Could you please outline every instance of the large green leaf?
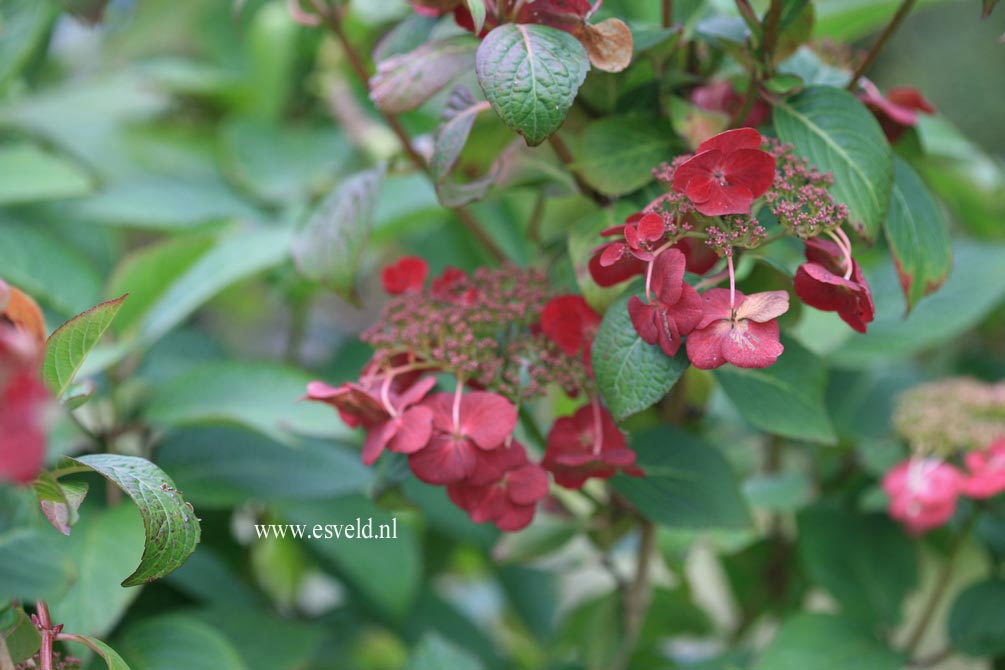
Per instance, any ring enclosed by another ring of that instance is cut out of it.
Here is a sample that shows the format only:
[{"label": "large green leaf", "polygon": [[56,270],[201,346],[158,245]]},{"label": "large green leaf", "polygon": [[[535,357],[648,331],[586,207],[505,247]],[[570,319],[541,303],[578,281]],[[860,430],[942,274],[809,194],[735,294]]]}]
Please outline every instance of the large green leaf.
[{"label": "large green leaf", "polygon": [[905,660],[902,656],[884,645],[856,623],[844,618],[826,614],[800,613],[786,620],[764,652],[760,660],[754,667],[758,670],[846,670],[852,667],[873,670],[902,670]]},{"label": "large green leaf", "polygon": [[141,560],[144,544],[144,531],[140,516],[129,504],[106,509],[88,509],[67,540],[67,552],[76,567],[78,578],[62,598],[50,602],[54,620],[64,625],[67,631],[101,637],[113,629],[130,604],[139,594],[140,590],[122,588],[121,582]]},{"label": "large green leaf", "polygon": [[672,155],[671,133],[668,126],[657,119],[641,117],[614,117],[595,122],[588,126],[579,137],[574,169],[593,187],[606,195],[617,196],[634,191],[653,181],[652,169]]},{"label": "large green leaf", "polygon": [[476,74],[486,97],[506,125],[523,136],[531,147],[539,145],[561,126],[590,67],[587,55],[581,44],[568,33],[548,26],[540,25],[507,23],[492,30],[479,47],[476,60]]},{"label": "large green leaf", "polygon": [[869,111],[849,92],[833,87],[813,86],[790,98],[775,103],[774,124],[780,140],[795,145],[795,152],[823,171],[832,173],[835,181],[830,191],[836,200],[847,206],[851,223],[865,239],[874,241],[887,214],[893,181],[892,152],[878,123]]},{"label": "large green leaf", "polygon": [[663,398],[679,379],[689,364],[683,348],[674,359],[666,357],[658,346],[648,344],[639,337],[632,324],[627,309],[628,295],[609,306],[592,347],[592,365],[598,384],[608,406],[619,421],[651,406]]},{"label": "large green leaf", "polygon": [[[373,479],[372,471],[362,465],[359,454],[328,442],[305,440],[293,450],[287,445],[247,431],[215,427],[183,430],[170,434],[158,449],[158,462],[171,476],[195,505],[220,507],[235,506],[250,500],[306,500],[335,497],[364,491]],[[328,420],[337,421],[337,417],[331,412]]]},{"label": "large green leaf", "polygon": [[636,451],[638,464],[645,472],[645,477],[633,477],[621,474],[612,479],[612,486],[639,509],[644,515],[665,526],[685,528],[742,528],[749,525],[750,517],[733,471],[720,452],[713,447],[700,441],[689,433],[674,428],[664,427],[638,433],[633,438],[631,447]]},{"label": "large green leaf", "polygon": [[1005,619],[1001,616],[1005,608],[1005,581],[999,575],[970,586],[960,593],[954,602],[949,616],[948,631],[953,648],[973,656],[982,657],[997,657],[1005,652]]},{"label": "large green leaf", "polygon": [[30,144],[0,146],[0,174],[4,175],[0,183],[0,205],[20,204],[48,200],[61,199],[85,195],[93,189],[92,179],[88,174],[70,160],[50,153]]},{"label": "large green leaf", "polygon": [[293,241],[293,257],[300,272],[307,278],[325,285],[349,300],[356,300],[356,279],[371,232],[377,203],[384,177],[383,168],[357,174],[344,182],[320,203]]},{"label": "large green leaf", "polygon": [[869,275],[876,306],[876,320],[870,324],[868,335],[853,334],[830,356],[834,362],[847,367],[868,367],[877,363],[906,358],[918,352],[937,347],[970,330],[1005,299],[1005,246],[993,244],[960,243],[955,244],[953,254],[955,266],[966,270],[954,272],[940,290],[920,303],[905,320],[904,300],[899,281],[892,265]]},{"label": "large green leaf", "polygon": [[75,463],[97,472],[124,491],[136,504],[143,522],[146,541],[141,559],[137,569],[122,582],[122,586],[134,586],[153,581],[169,573],[182,564],[195,549],[200,540],[201,530],[199,521],[191,505],[187,503],[170,478],[154,464],[142,458],[109,454],[96,454],[70,459]]},{"label": "large green leaf", "polygon": [[716,378],[730,400],[747,421],[761,430],[790,438],[830,444],[835,442],[837,437],[825,403],[827,369],[818,357],[790,338],[782,338],[785,350],[774,365],[761,369],[746,369],[727,365],[714,371]]},{"label": "large green leaf", "polygon": [[471,70],[474,64],[478,42],[471,35],[457,35],[443,39],[426,42],[411,52],[393,56],[377,64],[377,71],[370,81],[370,96],[376,106],[386,112],[397,114],[415,109],[428,100],[459,76]]},{"label": "large green leaf", "polygon": [[798,517],[799,534],[798,547],[804,569],[813,582],[827,590],[840,604],[844,614],[861,625],[890,629],[899,624],[901,605],[906,595],[918,584],[917,547],[887,515],[866,515],[829,507],[817,506],[803,510]]},{"label": "large green leaf", "polygon": [[[228,639],[244,660],[248,670],[302,670],[309,667],[326,635],[325,628],[317,623],[289,619],[269,614],[265,610],[246,607],[238,608],[226,606],[218,606],[199,610],[195,615],[202,621],[216,628]],[[262,635],[262,631],[268,631],[268,635]]]},{"label": "large green leaf", "polygon": [[898,157],[895,161],[895,181],[890,208],[884,226],[885,235],[896,266],[909,310],[922,298],[938,289],[947,279],[952,267],[952,246],[947,223],[941,209],[921,179],[908,164]]},{"label": "large green leaf", "polygon": [[86,357],[96,346],[116,315],[127,296],[100,304],[73,318],[54,331],[48,340],[43,370],[43,379],[56,397],[62,398],[73,382]]},{"label": "large green leaf", "polygon": [[169,614],[141,621],[126,628],[116,645],[122,655],[134,670],[239,670],[249,669],[233,645],[218,631],[210,625],[190,616],[175,614]]},{"label": "large green leaf", "polygon": [[216,424],[244,426],[280,442],[291,443],[297,434],[319,437],[347,437],[350,433],[332,409],[321,404],[302,401],[310,376],[296,369],[273,364],[227,361],[206,364],[176,378],[159,388],[154,395],[147,412],[147,419],[154,424],[171,427]]},{"label": "large green leaf", "polygon": [[408,526],[364,497],[350,496],[323,502],[290,504],[281,508],[283,517],[291,523],[305,524],[310,532],[316,524],[347,524],[355,527],[358,518],[363,525],[372,520],[372,528],[375,536],[380,525],[394,526],[397,533],[397,539],[323,539],[311,542],[310,546],[323,558],[331,563],[356,591],[388,615],[399,619],[407,613],[418,594],[422,579],[421,554],[416,536]]},{"label": "large green leaf", "polygon": [[69,586],[76,573],[57,538],[61,537],[50,528],[15,528],[0,532],[0,602],[16,599],[27,601],[38,599],[50,599],[59,597]]}]

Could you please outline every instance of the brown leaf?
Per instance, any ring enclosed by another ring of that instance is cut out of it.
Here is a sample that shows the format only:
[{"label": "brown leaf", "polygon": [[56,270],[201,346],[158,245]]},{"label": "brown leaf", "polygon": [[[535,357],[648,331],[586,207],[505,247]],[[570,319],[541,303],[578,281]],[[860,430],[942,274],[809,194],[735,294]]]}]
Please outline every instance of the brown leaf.
[{"label": "brown leaf", "polygon": [[594,67],[607,72],[620,72],[627,68],[631,62],[633,51],[633,38],[630,28],[620,19],[612,18],[593,25],[584,24],[572,34],[582,43]]},{"label": "brown leaf", "polygon": [[44,346],[46,339],[46,329],[43,315],[40,309],[33,299],[16,288],[8,285],[0,278],[0,323],[8,322],[31,336],[40,346]]}]

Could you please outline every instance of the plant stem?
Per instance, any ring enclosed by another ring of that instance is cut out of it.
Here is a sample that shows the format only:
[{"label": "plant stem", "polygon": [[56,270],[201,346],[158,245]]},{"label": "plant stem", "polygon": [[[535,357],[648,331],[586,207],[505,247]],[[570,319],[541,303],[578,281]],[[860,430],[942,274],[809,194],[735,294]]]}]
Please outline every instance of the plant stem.
[{"label": "plant stem", "polygon": [[[335,7],[324,13],[322,17],[326,25],[336,37],[346,54],[352,69],[364,87],[368,87],[369,77],[368,70],[361,56],[349,39]],[[485,249],[496,262],[506,261],[506,255],[488,234],[478,220],[465,207],[456,207],[451,209],[465,228]],[[396,115],[382,111],[378,107],[378,112],[397,137],[410,161],[422,172],[431,175],[430,167],[424,158],[416,151],[406,130]]]},{"label": "plant stem", "polygon": [[662,5],[662,24],[664,28],[671,28],[673,25],[673,0],[663,0]]},{"label": "plant stem", "polygon": [[40,670],[53,670],[53,644],[55,635],[48,606],[46,602],[40,600],[36,602],[36,614],[38,621],[38,626],[41,637],[41,645],[39,653],[40,663]]},{"label": "plant stem", "polygon": [[580,190],[602,207],[608,207],[611,203],[611,199],[600,193],[586,183],[574,167],[575,160],[573,154],[557,132],[549,137],[550,143],[559,159],[569,170]]},{"label": "plant stem", "polygon": [[623,638],[621,647],[614,668],[628,668],[629,661],[636,648],[647,611],[651,602],[650,574],[651,558],[655,548],[656,527],[650,520],[642,518],[640,525],[640,545],[638,550],[635,577],[624,593],[623,608]]},{"label": "plant stem", "polygon": [[916,0],[904,0],[899,8],[871,48],[866,57],[854,72],[846,88],[850,91],[854,91],[857,86],[859,80],[869,68],[894,33],[916,4]]},{"label": "plant stem", "polygon": [[766,72],[771,72],[773,68],[774,53],[776,48],[780,32],[780,26],[783,4],[782,0],[772,0],[764,22],[764,29],[762,51],[762,59]]},{"label": "plant stem", "polygon": [[957,557],[970,533],[974,527],[979,516],[980,509],[975,506],[967,520],[954,539],[945,562],[937,577],[935,586],[924,605],[922,615],[908,639],[905,649],[908,656],[913,657],[927,630],[938,606],[948,588]]}]

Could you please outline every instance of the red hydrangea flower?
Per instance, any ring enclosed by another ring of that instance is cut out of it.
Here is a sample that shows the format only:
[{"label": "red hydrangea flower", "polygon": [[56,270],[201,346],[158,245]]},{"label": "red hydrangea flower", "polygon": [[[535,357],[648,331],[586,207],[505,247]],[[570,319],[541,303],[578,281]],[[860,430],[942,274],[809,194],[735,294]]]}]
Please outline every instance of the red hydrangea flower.
[{"label": "red hydrangea flower", "polygon": [[529,462],[524,447],[514,440],[508,447],[504,446],[485,453],[475,474],[462,482],[447,486],[447,494],[453,502],[467,512],[475,523],[493,522],[501,531],[515,531],[524,528],[532,521],[537,503],[548,494],[548,479],[546,471],[540,466]]},{"label": "red hydrangea flower", "polygon": [[24,294],[0,281],[0,483],[9,482],[26,485],[31,483],[43,468],[46,448],[45,411],[50,398],[41,378],[45,329],[41,313],[37,305]]},{"label": "red hydrangea flower", "polygon": [[413,454],[428,445],[433,433],[433,412],[428,408],[419,404],[436,383],[434,377],[424,377],[415,383],[404,388],[395,388],[393,380],[377,377],[371,377],[359,383],[349,382],[335,388],[319,381],[310,382],[307,388],[307,399],[328,404],[336,408],[344,422],[351,427],[363,427],[367,432],[362,453],[363,464],[372,465],[386,448],[398,453]]},{"label": "red hydrangea flower", "polygon": [[945,524],[954,514],[963,478],[960,472],[954,467],[936,459],[916,459],[912,458],[899,464],[885,475],[882,486],[889,498],[889,513],[891,517],[905,525],[909,532],[916,535]]},{"label": "red hydrangea flower", "polygon": [[969,497],[980,499],[991,498],[1005,490],[1005,437],[995,440],[986,450],[971,451],[967,453],[964,460],[968,473],[961,483],[961,491]]},{"label": "red hydrangea flower", "polygon": [[385,290],[389,295],[397,295],[414,292],[420,292],[424,285],[428,272],[428,265],[424,259],[414,256],[407,256],[400,259],[395,263],[384,268],[382,275],[382,283]]},{"label": "red hydrangea flower", "polygon": [[652,304],[647,304],[635,295],[628,301],[628,310],[632,323],[642,340],[650,344],[658,344],[666,356],[674,357],[682,343],[682,337],[691,333],[703,317],[703,302],[695,289],[684,281],[686,259],[681,251],[671,248],[660,254],[653,262],[651,285]]},{"label": "red hydrangea flower", "polygon": [[868,324],[874,319],[875,309],[870,288],[857,262],[852,259],[852,272],[846,280],[846,260],[839,246],[830,240],[813,238],[806,241],[806,257],[808,262],[800,266],[795,275],[794,288],[797,295],[805,304],[823,311],[835,311],[850,326],[858,332],[866,333]]},{"label": "red hydrangea flower", "polygon": [[[733,114],[737,113],[744,103],[744,97],[737,92],[729,81],[719,80],[697,87],[691,92],[690,99],[693,104],[703,110],[722,113],[732,117]],[[758,99],[747,116],[743,121],[742,125],[748,127],[757,127],[766,121],[770,114],[770,107],[762,100]]]},{"label": "red hydrangea flower", "polygon": [[556,420],[548,436],[546,453],[540,465],[554,474],[555,482],[569,489],[579,489],[590,477],[610,478],[619,470],[634,476],[644,476],[643,472],[636,464],[636,453],[628,448],[625,438],[608,410],[595,402],[582,407],[571,417],[562,417]]},{"label": "red hydrangea flower", "polygon": [[588,304],[581,295],[566,295],[553,298],[545,306],[541,315],[541,328],[545,335],[571,358],[583,354],[584,360],[589,361],[589,351],[597,329],[602,319]]},{"label": "red hydrangea flower", "polygon": [[864,79],[861,83],[864,91],[858,97],[870,110],[878,120],[888,140],[892,144],[896,142],[908,128],[917,125],[918,111],[930,115],[936,113],[936,109],[917,89],[909,87],[895,87],[890,89],[885,98],[873,83]]},{"label": "red hydrangea flower", "polygon": [[699,212],[707,216],[720,216],[730,214],[747,214],[755,200],[764,194],[771,186],[775,178],[775,159],[771,154],[760,149],[763,139],[757,130],[750,128],[741,128],[720,133],[699,145],[694,156],[683,163],[676,169],[673,182],[674,190],[687,196]]},{"label": "red hydrangea flower", "polygon": [[440,393],[429,397],[423,405],[432,412],[433,434],[427,446],[409,456],[409,463],[416,477],[427,483],[441,485],[458,483],[474,474],[484,453],[501,447],[516,427],[517,411],[514,405],[504,397],[490,392],[477,391],[462,395],[458,404],[454,394]]},{"label": "red hydrangea flower", "polygon": [[735,308],[730,306],[730,289],[712,289],[702,295],[704,314],[697,327],[688,337],[686,344],[688,357],[697,369],[715,369],[726,363],[745,368],[761,368],[771,366],[783,352],[777,319],[788,310],[789,297],[786,291],[771,291],[746,296],[739,291],[735,291]]}]

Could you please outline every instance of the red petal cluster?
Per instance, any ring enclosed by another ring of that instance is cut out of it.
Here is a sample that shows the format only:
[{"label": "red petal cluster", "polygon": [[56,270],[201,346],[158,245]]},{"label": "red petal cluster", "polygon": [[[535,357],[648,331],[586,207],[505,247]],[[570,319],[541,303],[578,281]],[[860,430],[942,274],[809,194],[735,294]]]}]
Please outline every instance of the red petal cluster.
[{"label": "red petal cluster", "polygon": [[636,464],[636,453],[627,447],[625,438],[607,409],[595,402],[580,408],[572,417],[562,417],[556,420],[548,436],[546,452],[541,465],[553,474],[556,483],[567,488],[578,489],[591,477],[609,479],[619,470],[634,476],[644,476],[643,472]]},{"label": "red petal cluster", "polygon": [[[571,33],[584,23],[594,7],[587,0],[534,0],[524,3],[515,19],[515,23],[548,25]],[[474,22],[471,14],[463,0],[410,0],[416,12],[425,16],[440,16],[452,11],[456,23],[462,28],[470,32],[474,32]],[[486,17],[485,26],[479,37],[484,37],[490,30],[498,26],[498,20],[491,10]]]},{"label": "red petal cluster", "polygon": [[889,499],[889,515],[906,526],[909,532],[916,535],[945,524],[954,514],[963,478],[958,469],[937,459],[922,459],[912,458],[897,465],[885,475],[882,485]]},{"label": "red petal cluster", "polygon": [[910,87],[895,87],[890,89],[884,97],[873,83],[867,80],[862,80],[863,92],[858,97],[870,110],[878,120],[888,140],[892,144],[896,142],[908,128],[917,125],[918,111],[930,115],[936,113],[936,109],[917,89]]},{"label": "red petal cluster", "polygon": [[773,291],[754,294],[747,296],[736,290],[732,306],[729,289],[713,289],[702,294],[703,316],[695,329],[688,337],[686,345],[688,357],[697,369],[715,369],[726,363],[745,368],[763,368],[773,365],[783,351],[777,318],[786,312],[789,306],[789,294],[784,291]]},{"label": "red petal cluster", "polygon": [[677,249],[671,248],[660,254],[653,262],[650,286],[651,302],[647,304],[635,295],[628,301],[628,310],[632,323],[640,337],[649,344],[658,344],[666,356],[674,357],[683,342],[682,338],[694,330],[703,317],[703,303],[697,291],[684,281],[686,262],[684,254]]},{"label": "red petal cluster", "polygon": [[720,133],[699,145],[694,156],[682,163],[675,171],[673,183],[674,190],[687,196],[701,214],[708,216],[719,216],[733,214],[747,214],[755,200],[765,194],[774,182],[776,172],[774,156],[760,149],[763,139],[757,130],[750,128],[741,128]]},{"label": "red petal cluster", "polygon": [[995,440],[987,449],[976,451],[971,451],[966,454],[964,461],[968,473],[961,484],[961,492],[966,496],[977,499],[986,499],[997,495],[1005,490],[1005,436]]},{"label": "red petal cluster", "polygon": [[429,269],[425,259],[413,256],[407,256],[400,259],[395,263],[384,268],[381,278],[384,289],[390,295],[398,295],[419,292],[423,289]]},{"label": "red petal cluster", "polygon": [[526,527],[533,519],[537,503],[547,496],[549,486],[547,473],[541,466],[530,462],[523,446],[515,441],[510,444],[486,453],[483,459],[484,464],[480,472],[460,483],[446,486],[448,495],[453,502],[467,512],[475,523],[492,522],[502,531],[515,531]]},{"label": "red petal cluster", "polygon": [[[837,244],[826,239],[814,238],[806,241],[806,257],[808,262],[800,266],[795,275],[794,286],[796,294],[805,304],[823,311],[834,311],[850,326],[858,332],[867,333],[867,325],[874,319],[875,309],[870,288],[857,262],[845,256]],[[851,265],[851,273],[846,272],[849,261]]]},{"label": "red petal cluster", "polygon": [[581,295],[564,295],[553,298],[546,304],[542,313],[540,325],[543,333],[569,357],[582,356],[585,363],[589,366],[591,346],[602,319],[588,304]]}]

